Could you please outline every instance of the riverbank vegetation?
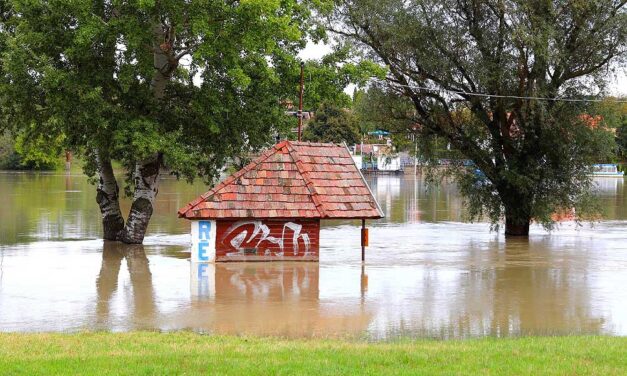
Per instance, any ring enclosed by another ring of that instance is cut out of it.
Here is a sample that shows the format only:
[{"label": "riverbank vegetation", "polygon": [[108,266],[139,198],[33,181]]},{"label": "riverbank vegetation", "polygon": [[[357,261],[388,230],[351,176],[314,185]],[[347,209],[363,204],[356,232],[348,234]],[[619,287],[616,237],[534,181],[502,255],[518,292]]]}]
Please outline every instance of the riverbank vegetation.
[{"label": "riverbank vegetation", "polygon": [[405,340],[388,343],[372,343],[356,341],[313,339],[299,340],[268,338],[230,337],[201,335],[188,332],[163,333],[147,332],[123,333],[98,333],[59,334],[0,334],[0,374],[192,374],[201,373],[224,374],[485,374],[511,375],[534,374],[552,375],[577,374],[624,374],[627,370],[624,350],[627,346],[627,338],[621,337],[580,336],[572,337],[529,337],[512,339],[442,340]]},{"label": "riverbank vegetation", "polygon": [[0,170],[30,170],[47,171],[60,169],[63,165],[63,158],[61,155],[61,143],[48,140],[41,138],[36,139],[32,141],[20,135],[15,137],[8,131],[0,132]]}]

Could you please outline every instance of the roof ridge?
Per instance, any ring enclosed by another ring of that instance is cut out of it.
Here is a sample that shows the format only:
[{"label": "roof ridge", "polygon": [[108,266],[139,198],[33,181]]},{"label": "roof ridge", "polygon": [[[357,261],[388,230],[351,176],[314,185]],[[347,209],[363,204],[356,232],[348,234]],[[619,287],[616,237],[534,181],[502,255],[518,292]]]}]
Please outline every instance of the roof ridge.
[{"label": "roof ridge", "polygon": [[318,199],[318,194],[314,188],[313,190],[314,183],[309,177],[307,173],[302,166],[303,163],[301,159],[299,154],[294,147],[291,142],[287,141],[286,145],[290,156],[293,160],[299,173],[302,176],[307,188],[310,193],[310,196],[317,210],[322,218],[326,217],[326,214],[323,208],[323,203]]},{"label": "roof ridge", "polygon": [[229,176],[224,180],[205,193],[201,195],[195,200],[189,203],[178,211],[178,216],[182,217],[190,210],[211,196],[216,194],[237,179],[246,173],[252,170],[287,145],[289,141],[285,140],[271,147],[244,167],[235,173]]}]

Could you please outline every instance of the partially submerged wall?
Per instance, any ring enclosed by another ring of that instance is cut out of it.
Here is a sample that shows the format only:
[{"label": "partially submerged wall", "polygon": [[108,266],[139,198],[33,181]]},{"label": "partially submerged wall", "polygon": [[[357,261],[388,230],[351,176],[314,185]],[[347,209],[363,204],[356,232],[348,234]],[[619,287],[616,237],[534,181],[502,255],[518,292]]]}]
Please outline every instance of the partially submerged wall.
[{"label": "partially submerged wall", "polygon": [[192,261],[196,262],[247,261],[284,261],[288,260],[301,261],[319,261],[319,238],[320,220],[292,219],[281,220],[273,219],[245,219],[243,220],[210,220],[192,221]]}]

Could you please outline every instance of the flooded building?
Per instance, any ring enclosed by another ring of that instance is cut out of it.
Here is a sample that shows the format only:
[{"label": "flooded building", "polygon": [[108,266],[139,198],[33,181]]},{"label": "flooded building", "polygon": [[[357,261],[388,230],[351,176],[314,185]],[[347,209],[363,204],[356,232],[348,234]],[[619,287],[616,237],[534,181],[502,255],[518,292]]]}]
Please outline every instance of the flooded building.
[{"label": "flooded building", "polygon": [[334,144],[282,141],[263,153],[248,165],[178,211],[179,217],[191,220],[192,250],[192,261],[198,262],[229,261],[265,261],[280,260],[317,261],[319,257],[319,243],[320,221],[324,219],[362,219],[362,253],[367,242],[366,219],[378,219],[383,217],[382,211],[346,147]]}]

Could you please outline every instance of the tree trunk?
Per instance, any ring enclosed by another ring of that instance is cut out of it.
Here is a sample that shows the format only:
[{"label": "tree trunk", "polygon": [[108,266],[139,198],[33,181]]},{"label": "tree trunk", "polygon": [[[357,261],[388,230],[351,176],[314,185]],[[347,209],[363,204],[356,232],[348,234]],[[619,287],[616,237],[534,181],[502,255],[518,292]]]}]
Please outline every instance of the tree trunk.
[{"label": "tree trunk", "polygon": [[506,216],[505,233],[506,236],[525,236],[525,237],[529,235],[530,219],[519,218],[511,217]]},{"label": "tree trunk", "polygon": [[[158,180],[163,158],[161,153],[156,153],[151,159],[137,163],[134,172],[134,180],[135,186],[132,205],[125,227],[117,236],[117,240],[130,244],[142,244],[153,210],[154,201],[158,192]],[[164,98],[167,84],[170,80],[173,73],[178,68],[178,58],[174,52],[173,45],[175,39],[174,27],[161,24],[161,19],[155,18],[153,28],[153,58],[154,70],[150,85],[154,99],[159,101]]]},{"label": "tree trunk", "polygon": [[498,190],[500,198],[505,210],[505,236],[522,236],[527,237],[529,234],[529,230],[531,219],[533,196],[529,195],[510,185],[511,186],[500,186]]},{"label": "tree trunk", "polygon": [[112,167],[110,158],[104,153],[97,151],[96,159],[99,178],[99,183],[97,187],[97,193],[96,200],[99,206],[102,215],[103,237],[106,240],[117,240],[118,234],[124,229],[124,219],[121,212],[119,204],[119,188]]},{"label": "tree trunk", "polygon": [[158,20],[154,20],[155,24],[153,27],[153,59],[154,69],[153,76],[151,80],[151,88],[154,98],[160,100],[164,98],[166,86],[170,80],[172,75],[178,66],[178,60],[173,50],[173,45],[175,36],[172,27],[166,27]]},{"label": "tree trunk", "polygon": [[162,163],[162,155],[159,153],[149,160],[137,163],[134,175],[135,188],[130,213],[123,232],[118,236],[118,240],[128,244],[142,244],[151,216],[153,212],[153,204],[158,192],[158,182],[159,174]]},{"label": "tree trunk", "polygon": [[531,202],[531,199],[522,195],[512,195],[510,192],[510,196],[507,196],[508,199],[505,205],[505,217],[506,215],[505,232],[505,236],[528,236],[531,219],[531,208],[527,203]]}]

